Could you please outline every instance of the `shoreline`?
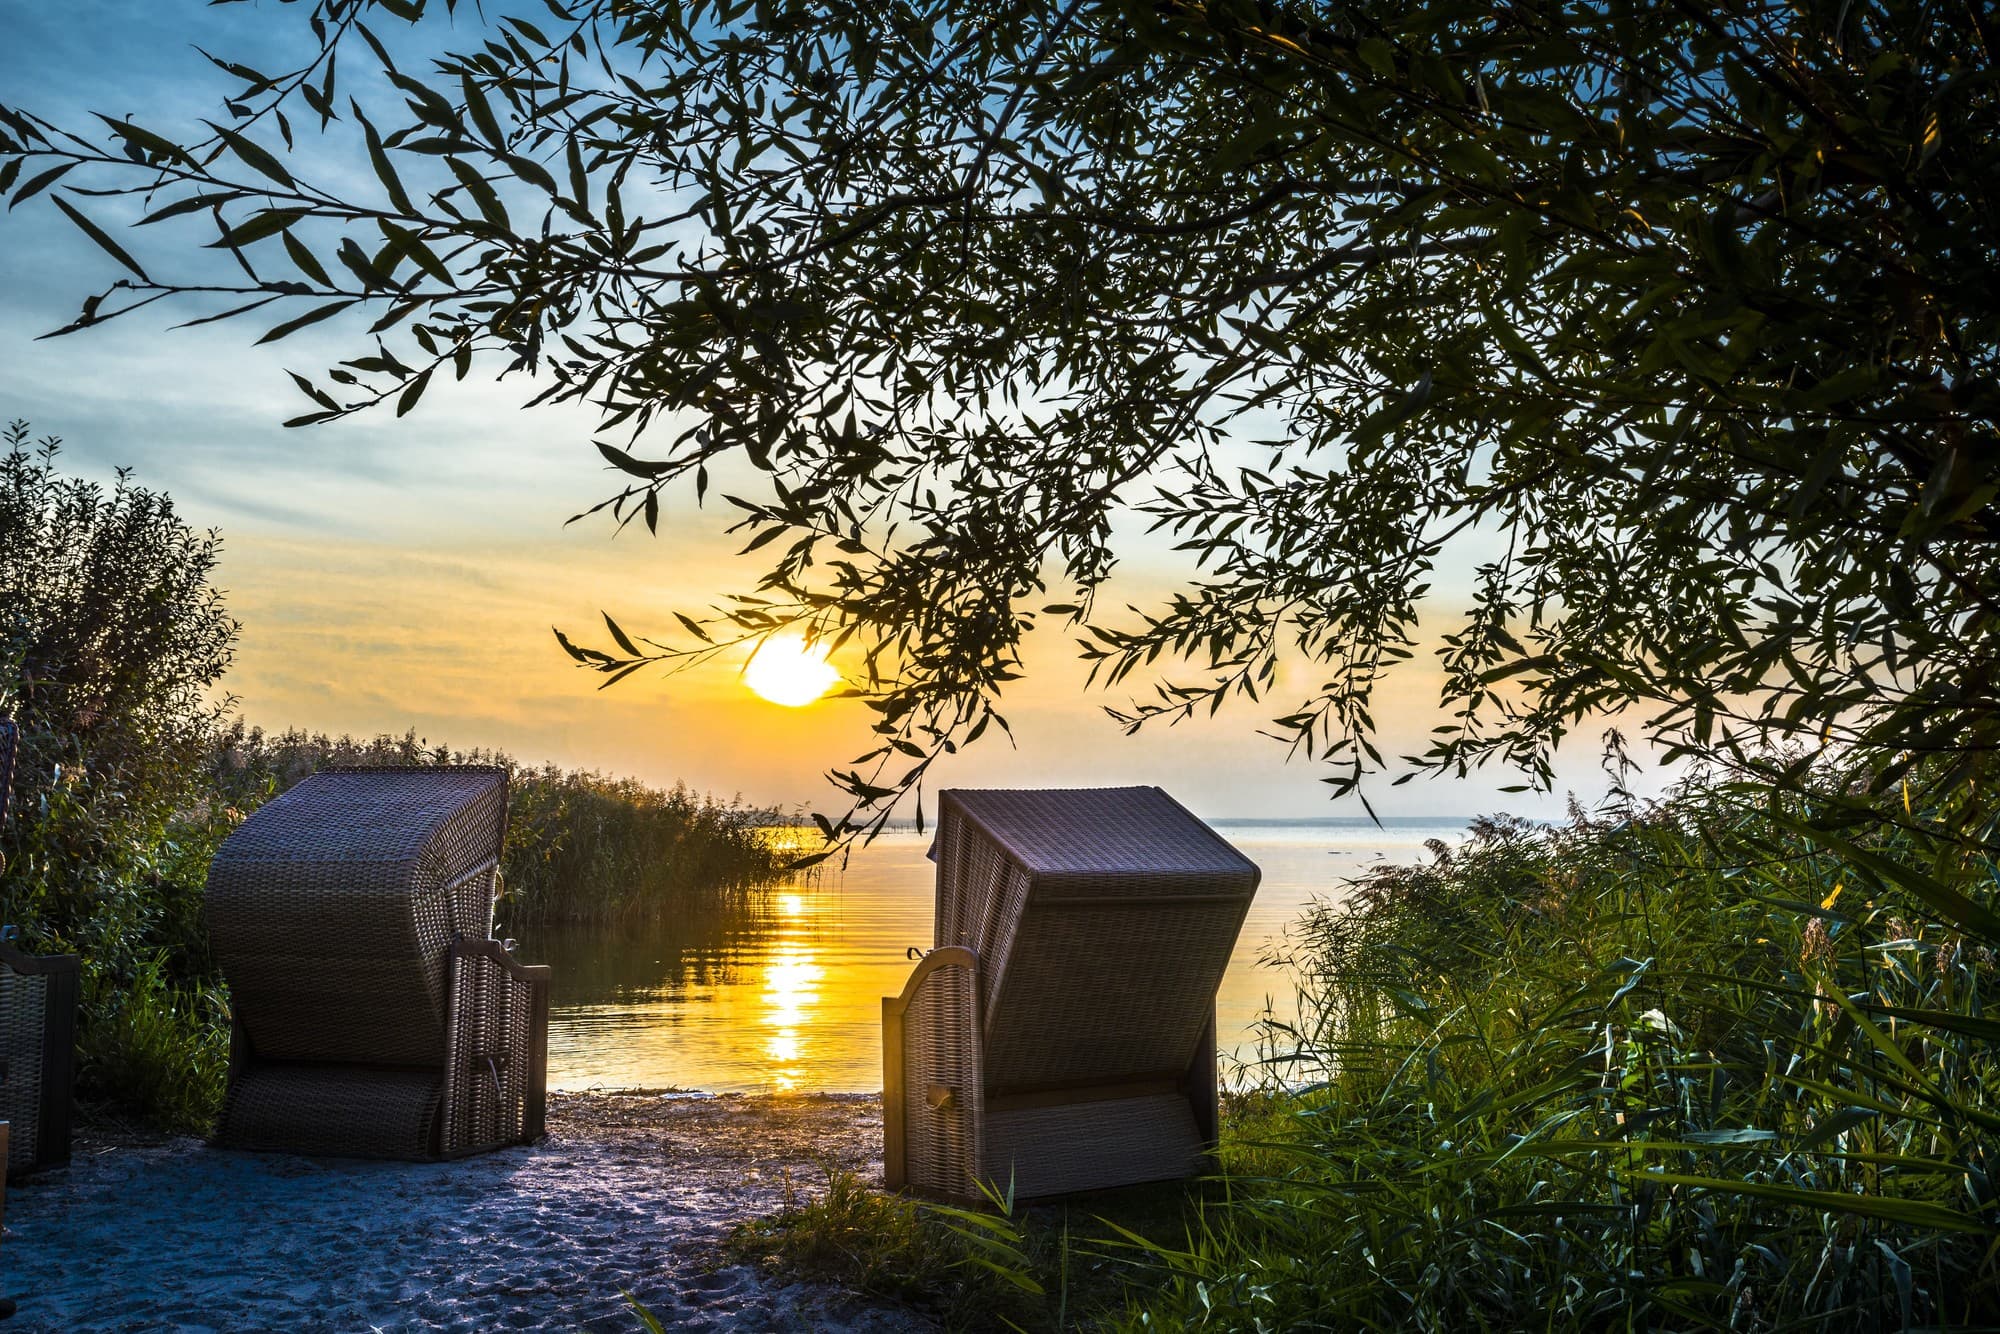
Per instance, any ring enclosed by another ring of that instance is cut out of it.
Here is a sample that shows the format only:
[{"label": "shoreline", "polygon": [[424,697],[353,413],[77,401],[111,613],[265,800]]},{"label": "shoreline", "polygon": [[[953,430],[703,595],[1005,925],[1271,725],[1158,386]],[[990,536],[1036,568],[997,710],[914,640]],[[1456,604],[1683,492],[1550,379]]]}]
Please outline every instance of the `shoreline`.
[{"label": "shoreline", "polygon": [[643,1302],[667,1329],[905,1331],[929,1327],[913,1314],[819,1285],[784,1282],[724,1254],[731,1229],[821,1190],[832,1169],[881,1180],[880,1094],[745,1094],[665,1089],[551,1093],[547,1137],[539,1143],[445,1163],[400,1163],[213,1150],[196,1138],[148,1135],[115,1125],[80,1130],[71,1163],[10,1188],[0,1263],[0,1289],[20,1303],[8,1331],[283,1330],[303,1331],[564,1329],[628,1332],[642,1327],[620,1290]]}]

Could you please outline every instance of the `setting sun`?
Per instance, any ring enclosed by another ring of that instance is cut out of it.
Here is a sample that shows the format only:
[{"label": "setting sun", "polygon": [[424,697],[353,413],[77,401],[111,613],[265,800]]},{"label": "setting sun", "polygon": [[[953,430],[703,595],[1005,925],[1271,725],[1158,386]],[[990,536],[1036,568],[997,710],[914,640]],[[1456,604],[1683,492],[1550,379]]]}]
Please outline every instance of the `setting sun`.
[{"label": "setting sun", "polygon": [[758,647],[744,667],[743,678],[746,685],[764,699],[789,707],[803,706],[821,697],[839,678],[839,673],[827,660],[829,651],[826,646],[809,643],[801,631],[790,630],[765,639]]}]

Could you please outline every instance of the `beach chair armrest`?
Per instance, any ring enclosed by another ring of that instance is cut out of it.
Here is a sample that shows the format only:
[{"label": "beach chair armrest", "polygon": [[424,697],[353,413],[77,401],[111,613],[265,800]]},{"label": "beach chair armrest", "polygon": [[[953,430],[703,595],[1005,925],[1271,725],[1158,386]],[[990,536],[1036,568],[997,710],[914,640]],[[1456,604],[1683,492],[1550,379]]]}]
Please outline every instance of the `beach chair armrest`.
[{"label": "beach chair armrest", "polygon": [[454,969],[453,1062],[447,1078],[491,1085],[491,1100],[482,1086],[468,1104],[476,1124],[449,1128],[447,1155],[474,1147],[539,1139],[545,1128],[550,967],[518,963],[500,940],[459,938],[451,947]]},{"label": "beach chair armrest", "polygon": [[884,998],[884,1182],[891,1190],[912,1186],[926,1193],[964,1196],[972,1189],[981,1088],[978,1010],[979,956],[968,947],[950,946],[930,951],[917,966],[899,997]]}]

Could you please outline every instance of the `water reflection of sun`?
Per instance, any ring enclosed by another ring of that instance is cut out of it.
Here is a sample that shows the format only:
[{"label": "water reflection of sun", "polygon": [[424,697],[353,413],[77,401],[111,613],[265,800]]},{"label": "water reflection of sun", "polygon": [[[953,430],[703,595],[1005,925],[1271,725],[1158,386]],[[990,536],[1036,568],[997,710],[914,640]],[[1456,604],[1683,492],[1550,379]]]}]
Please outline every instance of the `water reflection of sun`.
[{"label": "water reflection of sun", "polygon": [[782,1092],[795,1090],[804,1076],[802,1067],[807,1047],[802,1031],[820,999],[820,986],[825,974],[803,929],[808,912],[803,895],[783,892],[774,901],[780,919],[778,936],[765,967],[763,1024],[767,1031],[763,1050],[769,1061],[773,1086]]}]

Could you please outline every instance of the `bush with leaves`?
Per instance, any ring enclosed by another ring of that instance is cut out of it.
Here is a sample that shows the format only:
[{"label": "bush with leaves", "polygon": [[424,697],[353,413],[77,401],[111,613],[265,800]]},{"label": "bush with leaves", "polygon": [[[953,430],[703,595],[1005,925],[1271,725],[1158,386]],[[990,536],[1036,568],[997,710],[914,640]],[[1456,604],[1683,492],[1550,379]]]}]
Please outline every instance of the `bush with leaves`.
[{"label": "bush with leaves", "polygon": [[[208,693],[228,664],[237,629],[209,580],[220,549],[217,535],[189,528],[165,495],[134,485],[123,471],[110,489],[59,471],[56,439],[33,442],[26,423],[9,426],[0,447],[0,709],[20,724],[20,753],[10,818],[0,829],[0,918],[18,926],[33,952],[78,952],[85,962],[80,1081],[86,1091],[117,1094],[130,1090],[146,1105],[176,1082],[175,1050],[202,1046],[214,1006],[198,992],[207,966],[197,915],[208,857],[227,830],[187,815],[203,807],[202,759],[225,706]],[[165,1112],[183,1123],[200,1119],[185,1107]]]}]

